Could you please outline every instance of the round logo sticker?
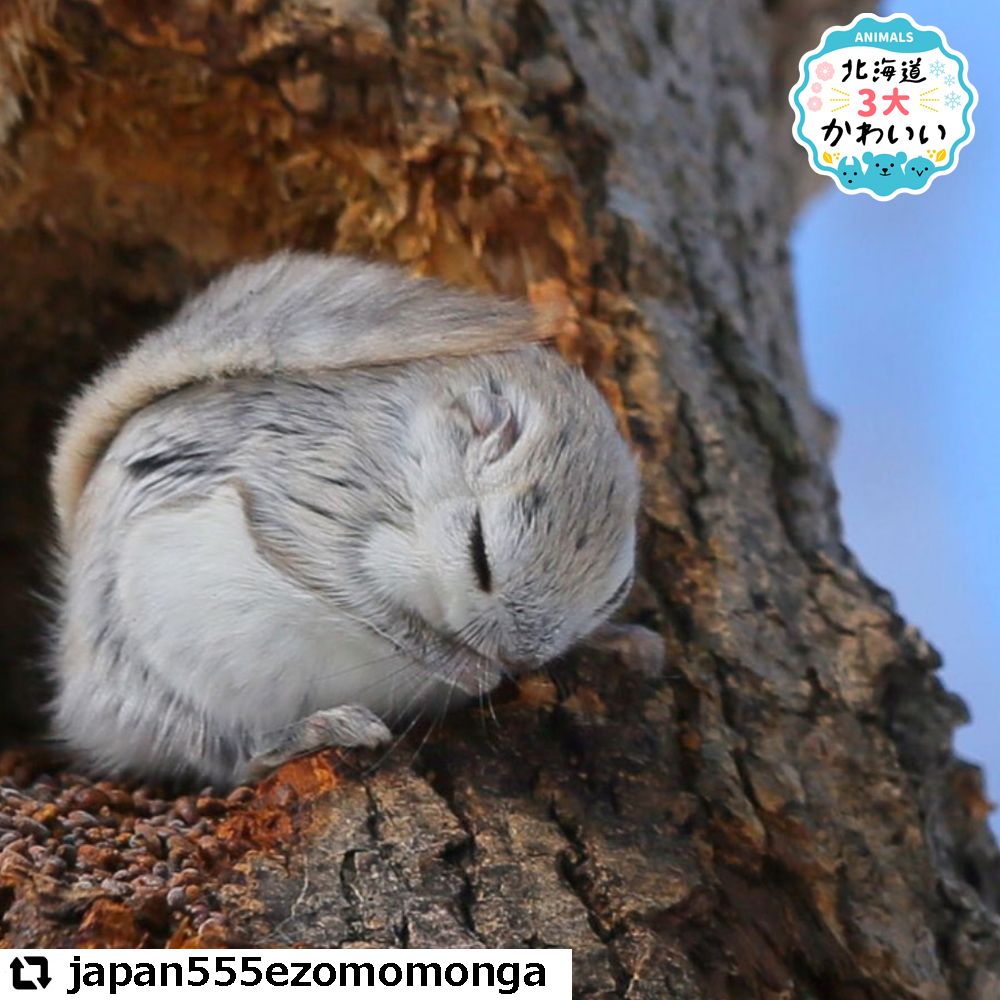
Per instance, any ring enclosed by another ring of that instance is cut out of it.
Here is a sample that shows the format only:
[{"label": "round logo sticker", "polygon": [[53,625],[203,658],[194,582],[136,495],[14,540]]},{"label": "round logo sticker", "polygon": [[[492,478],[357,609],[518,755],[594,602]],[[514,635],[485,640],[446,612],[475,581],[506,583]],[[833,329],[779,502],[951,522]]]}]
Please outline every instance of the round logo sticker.
[{"label": "round logo sticker", "polygon": [[906,13],[885,17],[862,13],[848,26],[833,26],[825,32],[818,47],[805,54],[799,63],[800,74],[788,97],[795,114],[794,137],[807,151],[812,169],[833,178],[842,192],[863,193],[885,202],[902,193],[920,194],[940,176],[955,170],[960,150],[974,135],[972,114],[979,96],[969,80],[966,58],[949,47],[943,33],[937,28],[918,25]]}]

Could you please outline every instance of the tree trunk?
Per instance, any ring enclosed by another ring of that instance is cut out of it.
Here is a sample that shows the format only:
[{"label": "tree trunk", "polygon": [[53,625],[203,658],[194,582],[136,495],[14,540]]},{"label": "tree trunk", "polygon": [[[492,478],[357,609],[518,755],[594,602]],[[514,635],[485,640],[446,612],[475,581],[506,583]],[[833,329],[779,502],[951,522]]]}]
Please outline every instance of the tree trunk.
[{"label": "tree trunk", "polygon": [[[149,804],[152,793],[38,772],[29,757],[7,753],[0,831],[0,899],[5,944],[217,944],[571,946],[578,996],[639,998],[1000,997],[999,868],[978,772],[953,757],[950,734],[965,710],[936,680],[937,656],[843,548],[827,458],[832,422],[810,399],[797,342],[786,234],[809,172],[792,148],[785,95],[798,54],[862,6],[848,1],[642,0],[21,0],[0,14],[0,336],[3,340],[0,519],[6,575],[0,620],[8,645],[4,728],[13,732],[39,689],[23,666],[40,627],[26,595],[38,587],[47,531],[43,454],[65,395],[102,361],[229,263],[285,245],[371,254],[461,283],[562,302],[571,314],[558,348],[587,367],[622,417],[644,465],[641,576],[625,615],[664,635],[667,667],[658,671],[639,645],[584,653],[500,696],[492,711],[459,712],[424,737],[409,736],[377,770],[326,754],[288,765],[253,794]],[[161,885],[109,878],[140,838],[163,862]],[[189,848],[154,820],[177,816]],[[168,893],[183,868],[198,892]],[[93,814],[97,826],[66,818],[72,808]]]}]

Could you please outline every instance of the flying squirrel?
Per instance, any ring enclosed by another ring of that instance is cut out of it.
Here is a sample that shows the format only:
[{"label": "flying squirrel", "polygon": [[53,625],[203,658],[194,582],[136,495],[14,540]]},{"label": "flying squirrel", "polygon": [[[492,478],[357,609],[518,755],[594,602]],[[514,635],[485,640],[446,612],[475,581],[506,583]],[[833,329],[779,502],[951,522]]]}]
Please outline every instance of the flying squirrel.
[{"label": "flying squirrel", "polygon": [[59,530],[58,613],[52,660],[57,690],[51,712],[54,735],[92,769],[103,774],[204,781],[223,787],[260,776],[290,757],[328,746],[378,746],[406,718],[484,696],[505,677],[536,669],[598,629],[622,603],[633,582],[639,480],[636,463],[607,405],[585,375],[541,343],[543,327],[528,304],[464,291],[387,266],[346,257],[285,252],[231,270],[188,301],[172,321],[141,339],[77,396],[58,435],[50,476]]}]

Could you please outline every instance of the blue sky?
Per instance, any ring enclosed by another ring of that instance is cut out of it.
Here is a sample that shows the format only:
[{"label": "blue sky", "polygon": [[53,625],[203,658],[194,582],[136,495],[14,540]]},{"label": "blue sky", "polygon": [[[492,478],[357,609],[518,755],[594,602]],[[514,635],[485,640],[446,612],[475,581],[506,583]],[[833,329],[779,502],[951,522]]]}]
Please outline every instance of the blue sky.
[{"label": "blue sky", "polygon": [[901,610],[944,655],[943,679],[970,707],[974,721],[956,734],[961,754],[986,766],[990,797],[1000,802],[1000,492],[1000,149],[998,143],[1000,80],[1000,24],[995,0],[948,3],[884,4],[881,13],[906,11],[919,23],[942,28],[951,47],[968,57],[970,79],[979,92],[975,138],[962,152],[959,167],[919,197],[903,196],[886,203],[839,193],[832,183],[804,211],[791,241],[803,344],[815,395],[839,414],[842,434],[834,462],[847,539],[869,573],[895,593]]}]

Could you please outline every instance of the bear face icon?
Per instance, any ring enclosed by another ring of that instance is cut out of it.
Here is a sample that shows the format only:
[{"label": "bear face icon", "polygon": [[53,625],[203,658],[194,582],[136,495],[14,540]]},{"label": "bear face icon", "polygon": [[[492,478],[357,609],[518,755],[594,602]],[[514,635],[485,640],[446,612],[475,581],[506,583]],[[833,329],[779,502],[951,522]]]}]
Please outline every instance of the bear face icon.
[{"label": "bear face icon", "polygon": [[863,155],[864,162],[868,165],[865,175],[865,186],[877,194],[888,194],[903,185],[904,181],[903,165],[907,159],[906,153],[901,151],[876,155],[867,150]]}]

